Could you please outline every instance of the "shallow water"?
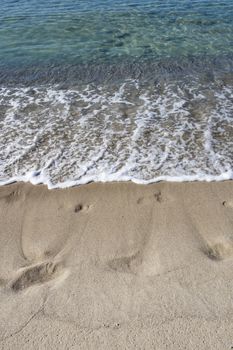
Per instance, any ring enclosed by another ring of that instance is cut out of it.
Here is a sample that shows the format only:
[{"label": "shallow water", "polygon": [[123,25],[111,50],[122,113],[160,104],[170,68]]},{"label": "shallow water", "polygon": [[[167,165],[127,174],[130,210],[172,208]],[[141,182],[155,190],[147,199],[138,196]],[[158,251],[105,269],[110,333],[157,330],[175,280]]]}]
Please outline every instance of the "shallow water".
[{"label": "shallow water", "polygon": [[130,180],[145,183],[161,180],[221,180],[233,177],[232,157],[233,153],[233,1],[190,1],[186,0],[154,1],[74,1],[68,0],[16,1],[2,0],[0,4],[0,160],[0,184],[18,180],[29,180],[35,183],[44,182],[50,187],[59,187],[95,181]]},{"label": "shallow water", "polygon": [[55,64],[99,63],[117,61],[124,59],[163,59],[167,57],[176,58],[201,55],[220,55],[233,53],[233,4],[231,0],[214,1],[210,0],[172,0],[168,1],[156,0],[128,0],[109,0],[105,1],[97,0],[81,1],[65,0],[19,0],[2,0],[0,6],[0,42],[1,64],[24,67],[34,64]]}]

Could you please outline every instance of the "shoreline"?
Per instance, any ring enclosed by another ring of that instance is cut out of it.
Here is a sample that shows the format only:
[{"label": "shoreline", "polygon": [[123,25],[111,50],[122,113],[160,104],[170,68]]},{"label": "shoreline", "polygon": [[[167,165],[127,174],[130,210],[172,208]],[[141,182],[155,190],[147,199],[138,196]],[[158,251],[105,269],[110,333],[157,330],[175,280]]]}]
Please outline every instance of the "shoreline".
[{"label": "shoreline", "polygon": [[107,180],[102,178],[102,176],[98,176],[97,179],[90,177],[84,177],[83,183],[76,180],[69,180],[55,184],[53,184],[43,176],[43,171],[35,171],[31,172],[24,176],[14,177],[11,179],[3,181],[0,181],[0,187],[10,186],[16,184],[23,184],[35,186],[45,186],[49,190],[67,189],[77,187],[89,185],[94,184],[100,184],[104,185],[113,184],[133,184],[141,186],[149,186],[161,183],[171,183],[175,184],[190,183],[218,183],[230,181],[233,181],[233,171],[231,169],[219,175],[202,175],[201,177],[198,175],[168,176],[165,175],[154,178],[150,180],[146,180],[138,179],[134,178],[124,177],[119,180],[115,179],[114,175]]},{"label": "shoreline", "polygon": [[18,347],[25,349],[76,348],[78,343],[79,349],[168,349],[193,349],[193,343],[196,349],[230,349],[232,345],[233,323],[232,319],[233,311],[232,297],[233,275],[233,181],[217,182],[185,182],[181,183],[161,182],[145,186],[131,183],[92,183],[65,189],[48,190],[46,186],[17,183],[0,187],[0,267],[0,308],[2,319],[0,323],[1,345],[4,350]]}]

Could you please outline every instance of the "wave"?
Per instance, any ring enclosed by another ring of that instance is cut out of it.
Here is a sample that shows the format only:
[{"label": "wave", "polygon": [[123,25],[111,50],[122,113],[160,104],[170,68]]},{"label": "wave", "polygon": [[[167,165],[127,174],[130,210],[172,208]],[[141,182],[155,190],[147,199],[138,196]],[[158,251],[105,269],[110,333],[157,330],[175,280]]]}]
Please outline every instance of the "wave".
[{"label": "wave", "polygon": [[46,184],[49,188],[74,186],[94,181],[133,181],[139,183],[149,183],[162,180],[171,181],[190,181],[203,180],[207,181],[232,179],[233,175],[232,161],[233,157],[233,86],[231,82],[218,79],[212,82],[203,82],[202,78],[193,76],[189,80],[161,81],[152,84],[136,80],[126,80],[122,83],[96,85],[92,84],[82,85],[67,89],[60,86],[2,87],[0,91],[0,102],[1,106],[0,117],[1,132],[0,147],[0,184],[2,185],[16,181],[27,181]]}]

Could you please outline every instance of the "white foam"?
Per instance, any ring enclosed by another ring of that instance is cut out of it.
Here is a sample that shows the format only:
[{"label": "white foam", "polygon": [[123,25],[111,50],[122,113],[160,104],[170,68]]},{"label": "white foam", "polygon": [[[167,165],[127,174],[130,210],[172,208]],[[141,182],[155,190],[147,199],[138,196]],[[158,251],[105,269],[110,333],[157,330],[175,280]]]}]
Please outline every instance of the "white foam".
[{"label": "white foam", "polygon": [[95,181],[99,182],[114,181],[131,181],[144,184],[160,181],[221,181],[233,178],[232,164],[233,154],[233,129],[232,125],[233,105],[233,88],[229,86],[221,88],[214,84],[205,85],[195,80],[187,84],[179,82],[155,86],[143,86],[137,81],[125,81],[122,85],[95,87],[89,85],[70,90],[59,89],[57,86],[24,88],[1,88],[0,95],[1,114],[0,119],[1,132],[0,147],[0,186],[16,181],[26,181],[34,184],[45,183],[49,188],[68,187]]}]

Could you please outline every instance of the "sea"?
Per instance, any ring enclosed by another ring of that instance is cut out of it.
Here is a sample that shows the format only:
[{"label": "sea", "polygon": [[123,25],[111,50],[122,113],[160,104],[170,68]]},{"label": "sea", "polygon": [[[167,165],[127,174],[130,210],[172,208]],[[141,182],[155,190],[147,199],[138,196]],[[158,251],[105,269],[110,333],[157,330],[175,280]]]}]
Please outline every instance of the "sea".
[{"label": "sea", "polygon": [[221,181],[233,178],[233,0],[27,0],[0,0],[0,185],[21,181],[28,181],[34,184],[44,183],[50,188],[63,188],[90,182],[129,181],[144,184],[160,181]]}]

